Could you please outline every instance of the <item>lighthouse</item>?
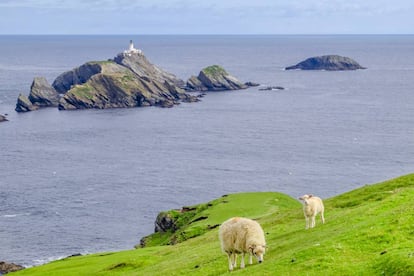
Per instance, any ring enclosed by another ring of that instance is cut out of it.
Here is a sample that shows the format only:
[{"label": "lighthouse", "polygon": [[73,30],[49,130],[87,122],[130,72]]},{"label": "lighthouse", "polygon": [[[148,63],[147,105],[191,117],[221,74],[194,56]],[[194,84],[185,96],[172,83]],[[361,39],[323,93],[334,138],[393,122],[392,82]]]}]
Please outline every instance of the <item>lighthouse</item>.
[{"label": "lighthouse", "polygon": [[132,40],[130,40],[129,46],[128,50],[123,51],[124,55],[131,56],[133,54],[138,54],[142,55],[143,54],[142,50],[138,49],[135,48]]}]

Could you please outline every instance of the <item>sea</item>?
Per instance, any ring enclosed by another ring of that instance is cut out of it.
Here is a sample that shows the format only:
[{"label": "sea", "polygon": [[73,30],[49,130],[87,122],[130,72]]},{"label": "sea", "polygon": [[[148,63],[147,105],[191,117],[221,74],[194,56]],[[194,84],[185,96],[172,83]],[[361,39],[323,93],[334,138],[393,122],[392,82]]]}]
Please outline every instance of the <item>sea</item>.
[{"label": "sea", "polygon": [[[9,121],[0,123],[0,260],[28,266],[34,266],[71,255],[132,249],[143,236],[153,233],[155,218],[159,212],[210,201],[228,193],[271,191],[285,193],[295,198],[306,193],[312,193],[325,199],[367,185],[414,172],[414,35],[134,35],[78,36],[5,36],[0,36],[0,114],[6,114]],[[258,82],[261,86],[243,90],[207,93],[198,103],[182,103],[172,108],[147,107],[122,109],[61,111],[55,108],[46,108],[34,112],[18,113],[13,110],[19,93],[28,95],[34,77],[43,76],[51,83],[60,74],[90,61],[107,60],[128,48],[131,38],[151,62],[185,80],[207,66],[217,64],[242,81]],[[283,69],[309,57],[334,54],[350,57],[368,69],[353,71],[287,71]],[[265,86],[283,86],[284,90],[261,91]],[[325,216],[329,223],[329,209]]]}]

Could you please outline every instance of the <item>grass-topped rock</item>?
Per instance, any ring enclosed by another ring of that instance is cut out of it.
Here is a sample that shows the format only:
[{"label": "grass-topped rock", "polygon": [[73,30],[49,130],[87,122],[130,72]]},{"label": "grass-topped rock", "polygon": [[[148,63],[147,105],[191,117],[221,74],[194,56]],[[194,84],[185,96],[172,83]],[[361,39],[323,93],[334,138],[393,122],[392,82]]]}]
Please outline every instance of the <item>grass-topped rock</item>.
[{"label": "grass-topped rock", "polygon": [[235,90],[248,88],[248,86],[240,81],[235,77],[229,74],[225,69],[218,65],[213,65],[205,68],[201,70],[198,76],[192,76],[187,82],[187,89],[194,91],[212,91]]},{"label": "grass-topped rock", "polygon": [[229,274],[227,256],[221,252],[217,226],[206,230],[208,225],[213,226],[221,223],[233,216],[240,216],[255,219],[260,223],[265,233],[267,246],[264,263],[248,266],[244,269],[236,268],[232,273],[245,275],[414,275],[414,173],[374,185],[370,185],[324,200],[326,224],[317,224],[313,229],[305,230],[305,222],[301,205],[298,200],[283,194],[273,193],[243,193],[231,195],[211,201],[195,212],[179,229],[185,233],[193,233],[200,229],[199,234],[173,245],[153,246],[126,251],[94,254],[68,258],[17,272],[13,275],[171,275],[220,275]]}]

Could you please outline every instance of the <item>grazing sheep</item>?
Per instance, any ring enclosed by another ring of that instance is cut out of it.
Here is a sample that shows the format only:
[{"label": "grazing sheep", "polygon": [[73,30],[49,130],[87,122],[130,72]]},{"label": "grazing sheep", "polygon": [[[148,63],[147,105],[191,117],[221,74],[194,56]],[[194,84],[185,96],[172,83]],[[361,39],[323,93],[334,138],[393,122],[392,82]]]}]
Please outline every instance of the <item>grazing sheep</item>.
[{"label": "grazing sheep", "polygon": [[[325,221],[324,216],[324,206],[322,201],[321,198],[311,195],[313,194],[308,195],[306,194],[298,198],[304,202],[304,206],[303,209],[305,217],[306,223],[306,229],[312,228],[315,227],[315,218],[318,213],[322,214],[321,215],[322,223],[326,222]],[[311,218],[311,224],[309,220],[309,219]]]},{"label": "grazing sheep", "polygon": [[254,255],[259,263],[263,262],[263,257],[266,247],[265,239],[263,230],[260,225],[260,224],[253,220],[240,217],[234,217],[224,222],[219,229],[219,237],[222,250],[228,255],[229,269],[231,272],[237,265],[237,254],[242,254],[240,269],[245,267],[244,259],[245,253],[250,253],[249,260],[249,264],[252,264],[252,255]]}]

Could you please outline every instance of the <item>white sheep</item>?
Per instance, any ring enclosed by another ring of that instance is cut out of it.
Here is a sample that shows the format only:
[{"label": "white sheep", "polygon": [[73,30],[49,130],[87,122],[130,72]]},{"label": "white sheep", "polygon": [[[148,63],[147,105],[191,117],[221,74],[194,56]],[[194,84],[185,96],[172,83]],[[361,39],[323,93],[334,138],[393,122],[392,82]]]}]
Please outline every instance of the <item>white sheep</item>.
[{"label": "white sheep", "polygon": [[[321,217],[322,223],[325,223],[324,214],[324,206],[322,201],[321,198],[314,196],[311,194],[306,194],[298,198],[304,202],[304,204],[303,209],[306,222],[306,229],[312,228],[315,227],[315,218],[318,213],[320,213]],[[309,221],[311,218],[311,222]]]},{"label": "white sheep", "polygon": [[263,255],[265,254],[266,244],[263,230],[260,225],[260,224],[253,220],[247,218],[235,217],[223,222],[219,229],[219,237],[222,250],[228,255],[229,269],[231,272],[237,265],[237,254],[242,254],[240,269],[245,267],[244,259],[245,253],[249,253],[249,264],[252,264],[252,256],[254,255],[259,263],[263,262]]}]

